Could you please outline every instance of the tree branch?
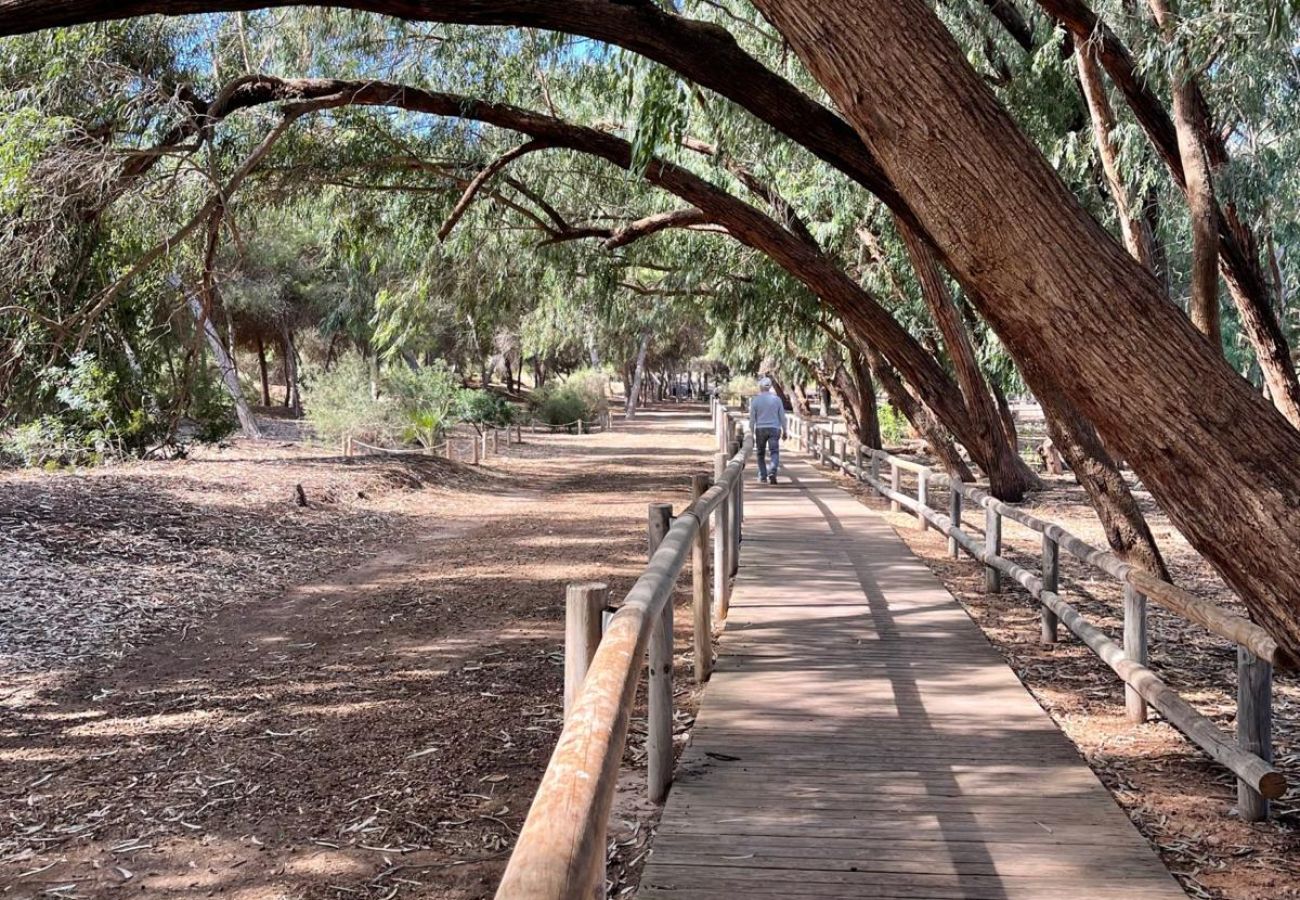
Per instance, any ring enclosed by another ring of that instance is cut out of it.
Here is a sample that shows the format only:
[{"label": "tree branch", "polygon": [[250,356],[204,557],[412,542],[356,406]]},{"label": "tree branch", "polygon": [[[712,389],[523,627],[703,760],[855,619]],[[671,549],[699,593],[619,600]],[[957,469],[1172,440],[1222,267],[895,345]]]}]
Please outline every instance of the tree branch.
[{"label": "tree branch", "polygon": [[489,163],[470,181],[464,192],[439,230],[438,237],[440,241],[445,241],[482,187],[495,175],[515,160],[530,153],[545,149],[551,145],[543,141],[533,140],[516,147]]}]

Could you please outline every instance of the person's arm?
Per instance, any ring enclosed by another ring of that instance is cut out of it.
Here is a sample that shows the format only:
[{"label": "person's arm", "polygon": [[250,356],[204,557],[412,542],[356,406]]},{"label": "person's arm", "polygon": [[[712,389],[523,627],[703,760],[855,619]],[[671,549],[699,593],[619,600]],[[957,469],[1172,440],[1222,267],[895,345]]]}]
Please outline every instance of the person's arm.
[{"label": "person's arm", "polygon": [[784,440],[788,439],[787,426],[787,415],[784,404],[783,402],[778,402],[779,417],[782,439]]}]

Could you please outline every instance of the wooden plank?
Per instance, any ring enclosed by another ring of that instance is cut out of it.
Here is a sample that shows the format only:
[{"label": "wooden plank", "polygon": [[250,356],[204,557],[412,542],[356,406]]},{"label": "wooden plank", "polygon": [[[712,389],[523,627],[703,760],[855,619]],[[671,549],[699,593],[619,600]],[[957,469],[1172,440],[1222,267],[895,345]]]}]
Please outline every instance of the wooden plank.
[{"label": "wooden plank", "polygon": [[1029,898],[1170,898],[1186,896],[1096,777],[957,603],[885,523],[799,459],[784,464],[795,490],[754,492],[747,500],[745,553],[715,668],[640,885],[642,898],[807,897],[951,898],[958,900]]}]

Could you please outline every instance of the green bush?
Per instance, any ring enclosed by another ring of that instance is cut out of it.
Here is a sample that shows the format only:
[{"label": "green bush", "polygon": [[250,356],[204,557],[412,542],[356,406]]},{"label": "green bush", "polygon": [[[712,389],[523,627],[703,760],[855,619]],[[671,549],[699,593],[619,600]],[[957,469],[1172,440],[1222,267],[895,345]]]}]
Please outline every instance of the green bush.
[{"label": "green bush", "polygon": [[589,420],[588,407],[583,397],[571,388],[556,387],[541,391],[540,398],[535,397],[534,416],[542,422],[551,426],[561,426],[570,425],[579,420]]},{"label": "green bush", "polygon": [[40,388],[52,401],[46,405],[53,411],[16,427],[0,437],[0,454],[19,465],[52,467],[80,464],[96,464],[106,458],[141,454],[162,442],[168,432],[169,425],[164,416],[156,412],[157,405],[131,386],[122,384],[117,373],[105,367],[91,353],[83,352],[73,356],[66,367],[51,367],[40,375]]},{"label": "green bush", "polygon": [[758,383],[756,378],[746,375],[740,375],[731,377],[722,390],[722,394],[725,401],[730,404],[739,405],[742,399],[751,398],[759,393]]},{"label": "green bush", "polygon": [[453,373],[440,362],[417,370],[402,366],[393,369],[383,383],[404,424],[403,438],[430,449],[441,442],[445,433],[457,423],[456,410],[460,389]]},{"label": "green bush", "polygon": [[316,436],[326,443],[337,444],[346,437],[377,446],[391,446],[403,443],[414,443],[427,448],[438,445],[455,422],[459,388],[453,374],[441,364],[413,370],[405,366],[396,366],[386,371],[380,381],[379,399],[373,398],[370,364],[358,355],[348,354],[338,360],[332,368],[311,378],[305,389],[305,415]]},{"label": "green bush", "polygon": [[911,424],[891,404],[883,404],[878,409],[878,416],[882,441],[887,444],[896,444],[908,438],[911,433]]},{"label": "green bush", "polygon": [[553,426],[567,426],[577,421],[594,422],[602,419],[608,408],[608,401],[605,391],[609,379],[605,374],[588,369],[578,371],[534,393],[532,403],[532,414],[543,423]]},{"label": "green bush", "polygon": [[500,395],[486,390],[463,389],[456,395],[455,416],[458,421],[470,424],[480,431],[486,428],[505,428],[515,421],[515,408]]},{"label": "green bush", "polygon": [[395,414],[391,404],[378,402],[372,398],[370,369],[367,361],[355,354],[347,354],[339,359],[328,371],[320,371],[303,380],[304,416],[316,437],[325,443],[338,444],[346,437],[381,447],[399,438],[402,425]]}]

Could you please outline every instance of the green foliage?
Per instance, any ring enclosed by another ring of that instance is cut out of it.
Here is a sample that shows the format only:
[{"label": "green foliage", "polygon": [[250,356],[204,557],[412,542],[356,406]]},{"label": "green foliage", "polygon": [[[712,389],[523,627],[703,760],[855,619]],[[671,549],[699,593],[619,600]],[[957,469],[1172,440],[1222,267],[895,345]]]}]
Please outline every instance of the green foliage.
[{"label": "green foliage", "polygon": [[486,428],[505,428],[515,421],[515,408],[500,395],[486,390],[463,389],[456,395],[455,416],[459,422],[470,424],[480,431]]},{"label": "green foliage", "polygon": [[414,369],[401,365],[390,367],[379,376],[379,398],[373,395],[374,364],[357,354],[346,354],[327,372],[320,372],[309,381],[304,394],[306,418],[317,438],[325,443],[338,444],[346,437],[375,446],[391,446],[402,443],[414,443],[426,448],[434,447],[457,421],[456,410],[460,391],[453,373],[442,364]]},{"label": "green foliage", "polygon": [[603,373],[589,369],[581,370],[555,382],[534,394],[532,400],[534,417],[551,426],[569,426],[578,421],[597,422],[609,408],[605,391],[609,378]]},{"label": "green foliage", "polygon": [[444,433],[457,423],[456,412],[460,390],[452,372],[441,363],[414,370],[408,367],[398,366],[391,370],[385,383],[405,425],[402,437],[428,449],[440,442]]},{"label": "green foliage", "polygon": [[393,404],[377,402],[372,396],[370,367],[366,361],[356,354],[347,354],[328,370],[315,375],[305,384],[304,403],[306,420],[317,438],[327,443],[337,444],[347,437],[378,446],[391,442],[400,435],[402,424],[394,413]]},{"label": "green foliage", "polygon": [[[123,385],[117,373],[103,365],[89,352],[74,354],[67,367],[49,367],[41,376],[42,387],[54,397],[49,412],[13,429],[0,440],[0,452],[21,465],[34,466],[93,464],[108,458],[143,454],[161,442],[168,430],[168,424],[148,399],[136,397],[129,385]],[[205,409],[215,421],[221,419],[221,410]],[[201,430],[198,439],[204,440],[209,433]]]},{"label": "green foliage", "polygon": [[757,379],[750,375],[737,375],[730,378],[722,390],[723,397],[728,403],[738,404],[743,400],[757,395],[759,391]]},{"label": "green foliage", "polygon": [[888,445],[897,444],[907,439],[911,434],[911,425],[891,404],[884,404],[878,407],[878,417],[882,442]]}]

